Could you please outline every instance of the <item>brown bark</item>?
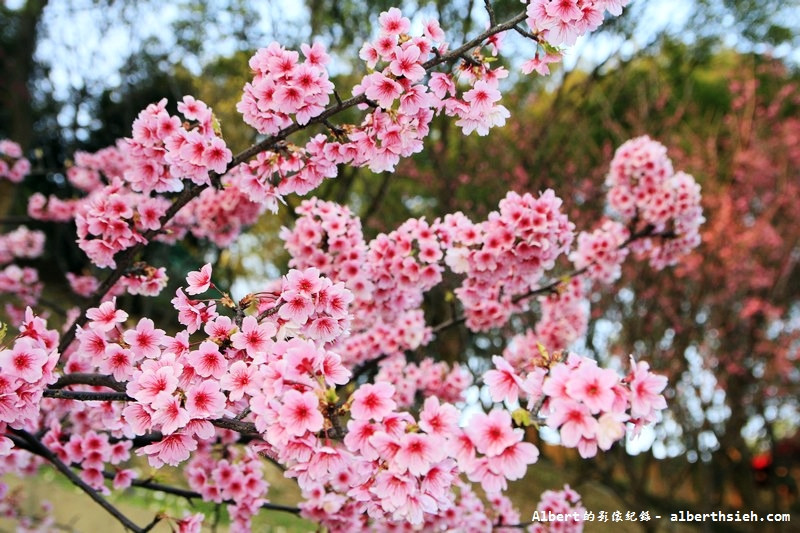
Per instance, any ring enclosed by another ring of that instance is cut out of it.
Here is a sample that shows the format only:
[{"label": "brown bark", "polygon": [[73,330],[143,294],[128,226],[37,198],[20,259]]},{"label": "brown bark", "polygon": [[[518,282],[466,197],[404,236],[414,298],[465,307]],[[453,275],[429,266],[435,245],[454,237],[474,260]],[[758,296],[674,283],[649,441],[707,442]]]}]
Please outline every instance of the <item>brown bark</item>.
[{"label": "brown bark", "polygon": [[47,3],[47,0],[30,0],[17,11],[4,10],[4,18],[11,29],[3,48],[0,52],[0,71],[4,73],[0,81],[0,108],[6,109],[8,121],[6,135],[26,149],[30,148],[33,140],[33,111],[30,82],[35,66],[34,55],[36,47],[38,26]]}]

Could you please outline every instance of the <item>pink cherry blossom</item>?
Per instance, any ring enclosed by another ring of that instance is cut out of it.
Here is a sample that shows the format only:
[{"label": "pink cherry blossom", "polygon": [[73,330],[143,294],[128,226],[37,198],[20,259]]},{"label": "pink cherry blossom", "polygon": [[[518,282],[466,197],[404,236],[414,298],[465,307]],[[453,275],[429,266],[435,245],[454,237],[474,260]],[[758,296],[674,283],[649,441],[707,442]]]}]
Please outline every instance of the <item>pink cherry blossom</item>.
[{"label": "pink cherry blossom", "polygon": [[193,295],[200,294],[207,291],[211,284],[211,279],[212,269],[210,264],[206,264],[198,271],[193,271],[188,274],[186,280],[189,286],[186,290],[187,293]]},{"label": "pink cherry blossom", "polygon": [[176,375],[175,368],[171,366],[163,366],[154,370],[149,369],[142,372],[139,377],[129,382],[127,386],[127,393],[141,402],[149,404],[155,401],[160,394],[171,395],[177,389],[178,383],[178,376]]},{"label": "pink cherry blossom", "polygon": [[610,411],[615,398],[613,389],[619,380],[615,371],[608,369],[601,369],[597,365],[584,363],[577,370],[573,372],[566,384],[566,392],[570,397],[579,401],[586,405],[592,414],[596,414],[602,411]]},{"label": "pink cherry blossom", "polygon": [[395,388],[388,383],[383,382],[379,382],[374,384],[366,384],[358,388],[353,395],[353,400],[350,408],[352,417],[357,420],[364,420],[371,419],[379,421],[396,408],[396,404],[392,398],[395,392]]},{"label": "pink cherry blossom", "polygon": [[581,438],[594,439],[597,429],[597,420],[591,414],[589,410],[585,405],[570,399],[556,398],[550,402],[549,407],[548,426],[555,428],[560,428],[560,434],[563,445],[569,447],[576,447]]},{"label": "pink cherry blossom", "polygon": [[427,433],[443,437],[449,437],[457,434],[458,428],[459,413],[455,406],[448,404],[440,404],[438,397],[432,396],[425,400],[423,408],[420,412],[419,419],[419,424],[420,428]]},{"label": "pink cherry blossom", "polygon": [[520,435],[512,427],[510,414],[506,411],[495,409],[488,414],[480,413],[474,414],[465,430],[478,452],[491,456],[499,455],[507,448],[520,440]]},{"label": "pink cherry blossom", "polygon": [[149,464],[155,468],[160,467],[165,464],[172,466],[177,466],[182,462],[189,458],[191,452],[197,449],[197,442],[187,435],[180,433],[175,433],[167,435],[161,440],[137,450],[137,455],[147,455]]},{"label": "pink cherry blossom", "polygon": [[204,380],[199,384],[189,388],[186,392],[186,410],[190,418],[217,418],[221,416],[225,407],[225,398],[221,391],[219,382],[212,380]]},{"label": "pink cherry blossom", "polygon": [[665,409],[666,407],[666,401],[661,393],[667,385],[667,377],[656,375],[650,372],[648,363],[641,361],[637,363],[631,361],[633,368],[630,380],[630,386],[631,394],[630,399],[632,416],[637,417],[650,417],[655,411]]},{"label": "pink cherry blossom", "polygon": [[386,12],[381,13],[379,17],[379,22],[382,32],[391,35],[397,35],[407,33],[410,27],[410,20],[404,17],[399,9],[393,7]]},{"label": "pink cherry blossom", "polygon": [[409,433],[403,436],[400,440],[397,451],[393,459],[392,464],[401,472],[409,471],[413,475],[422,475],[428,472],[432,464],[444,459],[445,453],[442,440],[434,436],[422,434]]},{"label": "pink cherry blossom", "polygon": [[121,323],[128,319],[128,314],[124,311],[116,309],[116,301],[113,300],[102,303],[98,308],[92,308],[87,311],[86,316],[90,319],[89,326],[90,328],[105,332],[109,331],[115,328],[118,323]]},{"label": "pink cherry blossom", "polygon": [[271,346],[272,338],[278,331],[272,322],[266,322],[259,324],[256,318],[252,316],[248,316],[243,319],[241,331],[236,333],[231,336],[231,341],[234,347],[240,350],[245,350],[250,357],[255,357],[259,355],[263,355]]},{"label": "pink cherry blossom", "polygon": [[43,375],[43,369],[48,359],[47,352],[39,346],[32,339],[26,338],[22,338],[15,342],[12,349],[7,349],[0,351],[0,367],[5,374],[9,376],[19,378],[30,383],[36,383]]},{"label": "pink cherry blossom", "polygon": [[227,363],[216,344],[210,341],[203,341],[200,345],[198,349],[190,352],[187,358],[189,362],[197,373],[199,375],[203,377],[213,377],[219,379],[224,375],[227,369]]},{"label": "pink cherry blossom", "polygon": [[221,378],[220,383],[221,389],[229,391],[229,399],[232,401],[240,400],[245,394],[253,395],[257,393],[261,386],[260,373],[258,369],[255,365],[249,365],[243,361],[236,361],[230,365],[225,375]]},{"label": "pink cherry blossom", "polygon": [[164,330],[155,328],[152,320],[148,318],[141,318],[135,330],[128,330],[123,333],[123,339],[129,345],[131,350],[139,357],[156,358],[160,355],[161,351],[159,347],[165,343],[166,337]]},{"label": "pink cherry blossom", "polygon": [[287,431],[292,435],[299,436],[307,432],[316,432],[322,429],[324,419],[319,410],[319,399],[311,392],[307,392],[301,393],[295,390],[290,390],[283,396],[283,404],[280,410],[280,417],[281,423],[285,426]]},{"label": "pink cherry blossom", "polygon": [[484,374],[484,381],[488,387],[493,401],[500,402],[506,400],[512,403],[516,403],[519,395],[519,391],[522,384],[522,380],[506,360],[499,356],[495,356],[491,359],[495,365],[496,370],[491,370]]},{"label": "pink cherry blossom", "polygon": [[187,411],[181,406],[181,402],[178,397],[162,393],[157,396],[151,405],[154,410],[152,417],[152,422],[161,426],[162,433],[167,434],[173,433],[187,424],[191,417]]}]

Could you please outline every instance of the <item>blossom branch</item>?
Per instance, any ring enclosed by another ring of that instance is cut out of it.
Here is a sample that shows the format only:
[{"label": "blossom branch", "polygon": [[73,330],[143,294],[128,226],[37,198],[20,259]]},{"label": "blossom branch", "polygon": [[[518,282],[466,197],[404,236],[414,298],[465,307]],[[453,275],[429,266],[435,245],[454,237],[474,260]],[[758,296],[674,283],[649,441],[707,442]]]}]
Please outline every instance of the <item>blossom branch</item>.
[{"label": "blossom branch", "polygon": [[[135,479],[131,481],[131,485],[135,487],[177,496],[184,498],[189,501],[198,500],[202,500],[202,494],[191,490],[158,483],[151,480],[141,480]],[[261,505],[261,509],[279,511],[297,515],[302,511],[299,508],[291,506],[266,502]],[[103,475],[106,479],[113,479],[116,474],[109,472],[104,472]],[[231,504],[236,503],[231,500],[226,500],[222,503]]]},{"label": "blossom branch", "polygon": [[46,459],[75,485],[83,491],[93,500],[116,519],[127,529],[137,533],[144,533],[156,524],[152,524],[146,529],[138,526],[85,482],[68,466],[34,436],[24,430],[11,429],[11,432],[22,440],[26,442],[28,450]]},{"label": "blossom branch", "polygon": [[[72,390],[46,389],[43,392],[43,396],[49,398],[68,400],[87,401],[124,401],[131,402],[136,400],[124,393],[118,392],[73,391]],[[220,428],[235,431],[244,434],[258,434],[254,424],[236,419],[226,418],[220,418],[209,421],[214,425]]]},{"label": "blossom branch", "polygon": [[[517,303],[528,298],[539,295],[556,293],[559,287],[567,280],[572,279],[587,272],[595,262],[592,262],[587,265],[579,269],[574,269],[560,278],[552,281],[547,284],[531,290],[525,293],[517,295],[512,298],[512,303]],[[624,249],[634,242],[641,239],[651,237],[661,237],[667,239],[675,237],[673,232],[654,233],[654,226],[648,225],[640,231],[632,234],[623,242],[618,247],[618,249]],[[431,332],[436,333],[465,322],[467,318],[463,313],[432,327]]]},{"label": "blossom branch", "polygon": [[[362,94],[342,101],[337,95],[337,103],[328,107],[321,113],[302,125],[296,122],[237,154],[228,164],[224,173],[209,172],[211,183],[217,182],[222,175],[244,162],[248,161],[259,153],[273,148],[293,134],[315,125],[325,124],[331,117],[351,108],[368,102],[366,95]],[[146,248],[148,242],[162,230],[149,230],[143,233],[145,243],[139,243],[124,251],[116,261],[118,266],[108,275],[88,301],[82,306],[81,311],[72,327],[63,334],[59,346],[59,351],[63,353],[75,338],[76,327],[84,325],[87,321],[85,313],[89,308],[98,306],[105,296],[122,277],[124,273],[133,263],[137,255]],[[504,22],[493,26],[462,45],[444,54],[439,53],[422,65],[428,72],[438,65],[456,60],[494,35],[512,29],[527,17],[524,11]],[[160,227],[163,228],[180,210],[210,185],[189,184],[178,196],[160,219]]]}]

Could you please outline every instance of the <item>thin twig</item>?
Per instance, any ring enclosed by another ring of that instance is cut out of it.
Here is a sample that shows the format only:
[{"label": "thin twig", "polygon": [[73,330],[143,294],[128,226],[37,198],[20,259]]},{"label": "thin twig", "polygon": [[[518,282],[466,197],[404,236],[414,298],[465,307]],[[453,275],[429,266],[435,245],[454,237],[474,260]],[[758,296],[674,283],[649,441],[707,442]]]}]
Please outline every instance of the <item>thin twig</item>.
[{"label": "thin twig", "polygon": [[529,521],[531,522],[526,522],[514,524],[493,524],[493,529],[507,528],[520,529],[524,529],[531,525],[539,523],[535,521]]},{"label": "thin twig", "polygon": [[392,175],[390,172],[385,172],[384,174],[378,190],[361,218],[362,225],[366,226],[369,219],[378,212],[378,210],[385,197],[388,190]]},{"label": "thin twig", "polygon": [[465,53],[459,56],[460,58],[470,65],[474,67],[481,67],[482,65],[479,61],[472,57],[471,57]]},{"label": "thin twig", "polygon": [[488,15],[489,16],[490,26],[495,26],[496,24],[496,18],[494,10],[490,0],[484,0],[484,5]]},{"label": "thin twig", "polygon": [[334,135],[340,138],[345,136],[345,130],[340,127],[333,124],[328,120],[325,120],[323,123]]},{"label": "thin twig", "polygon": [[[187,489],[167,485],[155,482],[151,480],[140,480],[134,479],[131,483],[132,486],[149,490],[161,492],[181,497],[190,500],[202,500],[202,496],[200,493]],[[295,514],[300,514],[300,509],[295,507],[272,503],[263,503],[261,509],[280,511]],[[113,479],[115,474],[108,472],[104,472],[104,476],[108,479]],[[230,500],[222,502],[229,504],[234,502]]]},{"label": "thin twig", "polygon": [[541,37],[517,25],[516,24],[513,28],[515,31],[524,37],[533,40],[538,43],[541,43]]},{"label": "thin twig", "polygon": [[260,322],[264,319],[277,313],[281,307],[285,303],[283,301],[271,308],[263,312],[257,317],[257,321]]},{"label": "thin twig", "polygon": [[244,434],[258,434],[255,424],[230,418],[221,418],[219,419],[211,420],[211,423],[217,427],[230,430]]},{"label": "thin twig", "polygon": [[158,513],[148,525],[141,529],[142,533],[146,533],[151,530],[164,518],[162,514]]}]

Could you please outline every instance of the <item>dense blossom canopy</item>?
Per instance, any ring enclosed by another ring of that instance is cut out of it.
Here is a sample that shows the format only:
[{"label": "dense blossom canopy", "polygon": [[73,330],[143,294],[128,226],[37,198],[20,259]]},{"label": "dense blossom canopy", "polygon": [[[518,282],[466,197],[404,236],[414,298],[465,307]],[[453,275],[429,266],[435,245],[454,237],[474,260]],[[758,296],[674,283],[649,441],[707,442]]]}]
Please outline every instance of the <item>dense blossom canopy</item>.
[{"label": "dense blossom canopy", "polygon": [[[0,352],[0,450],[3,473],[28,474],[49,461],[132,530],[143,532],[103,498],[111,489],[154,486],[141,478],[133,456],[143,456],[152,467],[181,466],[190,489],[205,501],[227,504],[234,530],[249,530],[252,516],[270,503],[262,463],[268,458],[296,480],[304,498],[296,511],[334,531],[396,528],[483,531],[521,521],[502,491],[538,460],[538,448],[526,440],[525,426],[548,426],[559,433],[562,444],[590,457],[659,418],[667,379],[651,373],[646,362],[632,360],[625,376],[567,349],[586,329],[590,283],[614,283],[630,250],[658,269],[675,263],[698,242],[699,188],[690,175],[674,171],[663,146],[645,137],[623,144],[610,164],[608,203],[618,219],[601,221],[596,230],[576,232],[554,190],[507,194],[484,220],[473,221],[458,211],[433,220],[413,219],[367,242],[359,219],[348,207],[314,198],[301,202],[294,225],[279,232],[291,257],[287,274],[236,300],[216,285],[210,263],[189,273],[171,301],[181,329],[168,332],[148,317],[135,317],[114,298],[124,293],[154,295],[166,287],[165,269],[131,261],[153,239],[173,244],[190,233],[226,247],[265,211],[276,211],[285,195],[310,193],[344,164],[391,172],[400,160],[422,150],[433,116],[450,115],[465,134],[486,134],[510,115],[501,102],[501,82],[508,72],[483,55],[486,45],[497,55],[503,32],[524,21],[538,51],[522,70],[543,72],[576,37],[599,26],[605,10],[618,15],[626,1],[535,1],[508,23],[496,24],[462,47],[452,48],[436,20],[424,21],[420,32],[394,7],[380,16],[378,35],[359,52],[369,70],[343,102],[327,76],[328,55],[321,44],[303,45],[299,54],[274,42],[251,57],[253,79],[245,85],[238,111],[266,139],[237,157],[227,147],[210,107],[186,95],[171,116],[165,100],[149,105],[134,122],[131,137],[94,154],[78,153],[66,177],[84,196],[68,200],[34,194],[27,209],[35,220],[76,223],[78,244],[95,266],[113,272],[104,280],[72,274],[68,283],[91,303],[70,313],[62,334],[34,312],[41,290],[37,272],[12,263],[42,253],[43,235],[21,228],[2,236],[0,289],[19,298],[20,307],[8,307],[19,331]],[[405,354],[427,344],[448,324],[428,325],[422,307],[425,295],[446,279],[458,279],[454,292],[464,314],[452,319],[475,332],[497,328],[538,302],[542,317],[534,328],[516,338],[480,379],[496,405],[463,420],[463,400],[473,380],[466,368],[425,358],[409,362]],[[30,168],[16,143],[1,141],[0,176],[18,183]],[[568,488],[544,494],[540,509],[581,510],[580,497]],[[327,127],[300,147],[286,138],[314,124]],[[358,123],[333,125],[329,120],[350,107],[363,111]],[[181,531],[199,531],[202,515],[171,518]],[[478,499],[469,482],[480,484],[488,499]],[[455,61],[456,73],[439,69]]]}]

